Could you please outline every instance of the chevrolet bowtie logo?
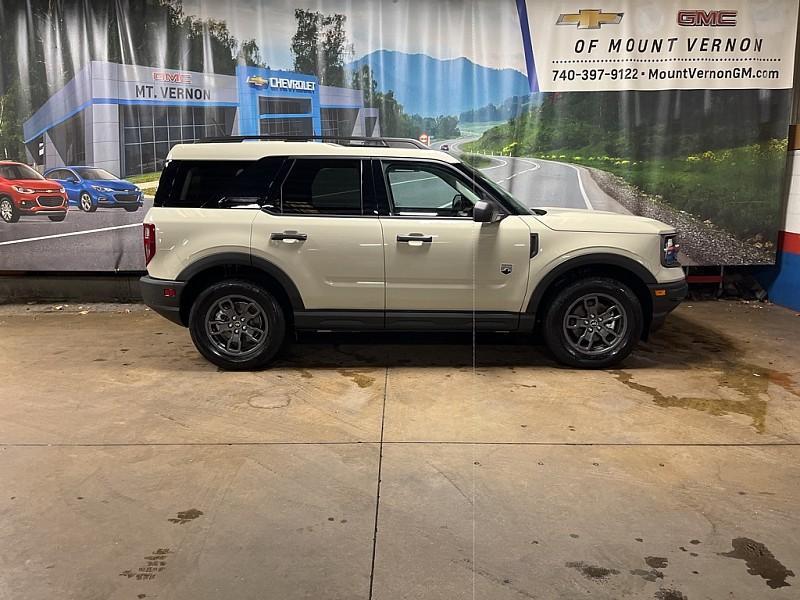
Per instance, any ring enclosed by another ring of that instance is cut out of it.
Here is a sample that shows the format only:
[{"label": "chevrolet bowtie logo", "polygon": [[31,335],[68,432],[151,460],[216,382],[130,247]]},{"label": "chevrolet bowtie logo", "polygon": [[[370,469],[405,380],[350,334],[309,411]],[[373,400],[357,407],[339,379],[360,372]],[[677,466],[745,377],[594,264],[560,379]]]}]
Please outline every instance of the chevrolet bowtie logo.
[{"label": "chevrolet bowtie logo", "polygon": [[251,76],[247,78],[247,83],[259,87],[265,87],[268,83],[268,79],[260,76]]},{"label": "chevrolet bowtie logo", "polygon": [[600,29],[603,24],[620,24],[624,13],[605,13],[601,10],[597,9],[582,9],[576,14],[561,14],[557,21],[556,25],[576,25],[578,29]]}]

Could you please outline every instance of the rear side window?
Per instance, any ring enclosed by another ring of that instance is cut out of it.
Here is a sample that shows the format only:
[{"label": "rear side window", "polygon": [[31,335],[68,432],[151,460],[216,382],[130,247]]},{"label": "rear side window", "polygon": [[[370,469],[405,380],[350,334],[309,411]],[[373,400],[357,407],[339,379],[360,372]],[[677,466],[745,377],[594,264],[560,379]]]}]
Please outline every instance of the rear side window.
[{"label": "rear side window", "polygon": [[335,215],[362,215],[361,161],[346,159],[296,159],[282,186],[281,195],[281,210],[282,214]]},{"label": "rear side window", "polygon": [[160,179],[154,205],[161,207],[201,208],[258,208],[268,203],[277,177],[284,162],[283,158],[272,157],[254,161],[172,161],[165,167]]}]

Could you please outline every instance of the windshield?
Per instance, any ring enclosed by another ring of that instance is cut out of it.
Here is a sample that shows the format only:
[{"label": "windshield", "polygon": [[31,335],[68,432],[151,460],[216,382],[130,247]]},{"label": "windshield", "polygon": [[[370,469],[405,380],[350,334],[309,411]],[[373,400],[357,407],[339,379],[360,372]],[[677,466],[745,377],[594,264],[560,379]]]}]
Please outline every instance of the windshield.
[{"label": "windshield", "polygon": [[520,214],[531,214],[532,210],[524,205],[516,199],[508,192],[496,183],[484,175],[478,170],[466,163],[458,163],[456,166],[461,170],[467,173],[470,177],[489,190],[499,196],[505,205],[512,208],[515,213]]},{"label": "windshield", "polygon": [[44,177],[27,165],[21,164],[7,164],[3,165],[0,165],[0,177],[10,180],[42,180]]},{"label": "windshield", "polygon": [[89,180],[117,180],[117,177],[103,169],[97,168],[80,168],[75,170],[79,174],[81,178]]}]

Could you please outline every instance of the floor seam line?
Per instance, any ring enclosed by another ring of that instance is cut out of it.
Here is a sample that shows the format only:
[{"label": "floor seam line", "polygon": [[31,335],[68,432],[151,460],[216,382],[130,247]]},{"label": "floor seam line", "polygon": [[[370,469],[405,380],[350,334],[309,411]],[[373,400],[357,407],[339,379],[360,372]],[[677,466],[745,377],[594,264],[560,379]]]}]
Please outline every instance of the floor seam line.
[{"label": "floor seam line", "polygon": [[383,399],[381,418],[378,468],[375,511],[371,562],[370,571],[368,600],[372,600],[373,596],[373,591],[376,555],[378,526],[378,522],[380,502],[382,467],[382,461],[384,434],[386,405],[388,390],[388,380],[389,368],[386,366],[385,373]]}]

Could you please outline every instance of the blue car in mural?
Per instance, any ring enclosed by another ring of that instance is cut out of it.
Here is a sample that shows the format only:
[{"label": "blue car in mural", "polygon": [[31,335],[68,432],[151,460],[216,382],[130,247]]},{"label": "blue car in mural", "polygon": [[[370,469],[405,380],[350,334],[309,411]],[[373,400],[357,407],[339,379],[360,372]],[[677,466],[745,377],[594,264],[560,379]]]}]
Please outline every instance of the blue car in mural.
[{"label": "blue car in mural", "polygon": [[143,194],[137,186],[125,180],[120,179],[102,168],[86,166],[69,166],[51,169],[45,172],[45,177],[59,182],[65,189],[70,205],[78,206],[83,212],[94,212],[99,207],[123,208],[129,212],[136,212],[143,204]]}]

